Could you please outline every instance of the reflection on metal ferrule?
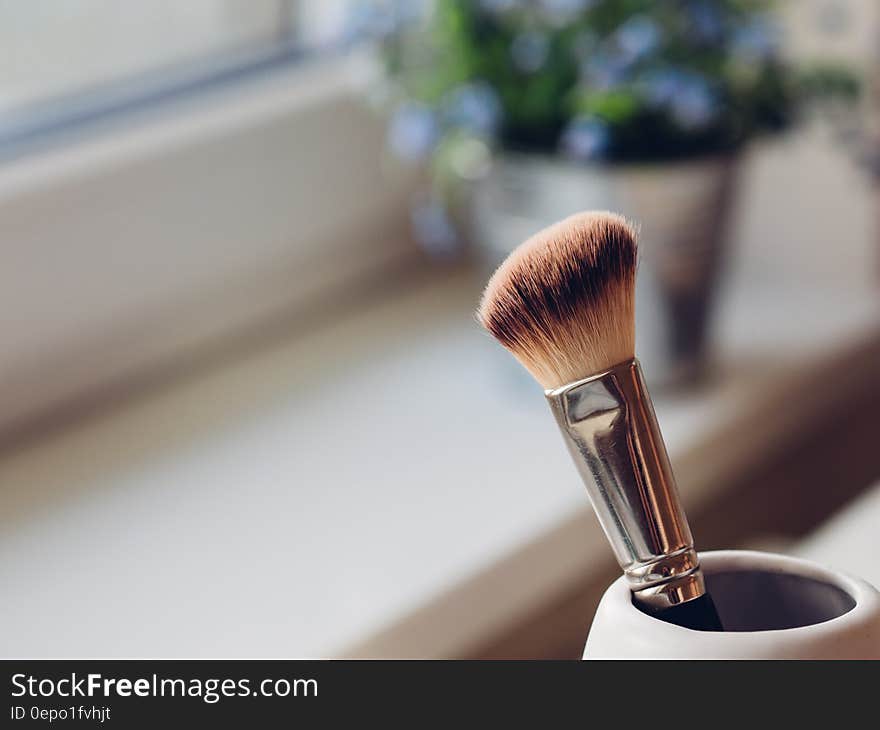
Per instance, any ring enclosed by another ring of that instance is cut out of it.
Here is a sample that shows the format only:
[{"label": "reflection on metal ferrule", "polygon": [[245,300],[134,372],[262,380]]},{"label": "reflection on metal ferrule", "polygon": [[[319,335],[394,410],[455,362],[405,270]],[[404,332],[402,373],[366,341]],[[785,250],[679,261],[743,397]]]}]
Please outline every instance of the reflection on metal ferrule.
[{"label": "reflection on metal ferrule", "polygon": [[596,376],[548,391],[546,395],[579,471],[586,485],[595,510],[617,558],[638,598],[654,607],[660,608],[698,597],[705,591],[692,538],[678,495],[668,457],[638,362],[632,359]]}]

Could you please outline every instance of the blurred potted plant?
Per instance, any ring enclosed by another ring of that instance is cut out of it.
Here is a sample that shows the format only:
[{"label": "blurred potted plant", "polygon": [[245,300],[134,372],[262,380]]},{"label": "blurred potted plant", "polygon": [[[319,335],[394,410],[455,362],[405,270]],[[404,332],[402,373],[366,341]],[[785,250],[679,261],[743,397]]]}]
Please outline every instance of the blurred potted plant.
[{"label": "blurred potted plant", "polygon": [[495,262],[537,228],[583,208],[616,208],[642,223],[642,261],[640,317],[654,316],[654,323],[640,332],[662,335],[653,342],[640,341],[640,354],[654,360],[651,370],[667,381],[688,381],[701,374],[705,361],[708,320],[742,149],[759,134],[784,129],[792,123],[808,97],[828,90],[828,85],[810,83],[781,57],[772,0],[437,0],[427,20],[409,33],[390,35],[384,53],[398,100],[389,131],[392,148],[402,157],[430,159],[434,194],[416,208],[415,220],[430,245],[449,246],[455,226],[443,213],[450,207],[466,220],[473,242]]}]

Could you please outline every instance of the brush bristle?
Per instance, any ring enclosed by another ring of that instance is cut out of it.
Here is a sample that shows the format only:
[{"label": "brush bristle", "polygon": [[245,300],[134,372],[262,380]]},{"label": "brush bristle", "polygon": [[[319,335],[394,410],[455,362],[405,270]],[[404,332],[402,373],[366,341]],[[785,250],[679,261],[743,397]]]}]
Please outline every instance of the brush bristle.
[{"label": "brush bristle", "polygon": [[588,212],[572,216],[539,232],[515,249],[490,279],[478,310],[478,318],[485,328],[524,365],[546,390],[591,376],[633,358],[635,341],[634,308],[637,253],[635,228],[621,216],[606,212]]}]

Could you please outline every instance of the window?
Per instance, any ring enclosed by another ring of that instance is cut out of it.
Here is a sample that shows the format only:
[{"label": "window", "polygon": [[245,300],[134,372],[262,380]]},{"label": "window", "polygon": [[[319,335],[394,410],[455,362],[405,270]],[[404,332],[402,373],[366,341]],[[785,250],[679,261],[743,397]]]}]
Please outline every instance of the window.
[{"label": "window", "polygon": [[148,372],[287,311],[311,310],[315,302],[393,269],[416,254],[409,235],[408,199],[415,184],[410,173],[390,170],[385,155],[385,121],[367,102],[375,59],[367,48],[348,48],[361,37],[352,14],[361,0],[0,0],[0,245],[7,263],[0,271],[0,328],[3,332],[3,357],[0,363],[0,429],[32,419],[138,373]]},{"label": "window", "polygon": [[50,137],[120,112],[128,111],[281,65],[293,63],[346,42],[354,5],[351,0],[156,0],[142,3],[121,3],[115,0],[38,0],[31,2],[0,0],[0,157],[15,156]]}]

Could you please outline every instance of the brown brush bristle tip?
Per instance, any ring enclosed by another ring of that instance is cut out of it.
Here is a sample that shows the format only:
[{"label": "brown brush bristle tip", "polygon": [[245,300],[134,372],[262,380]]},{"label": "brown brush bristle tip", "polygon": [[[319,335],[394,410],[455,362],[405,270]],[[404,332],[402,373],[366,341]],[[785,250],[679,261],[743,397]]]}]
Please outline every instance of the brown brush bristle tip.
[{"label": "brown brush bristle tip", "polygon": [[637,231],[634,225],[618,214],[607,212],[586,212],[571,216],[538,232],[513,251],[492,276],[482,297],[477,316],[482,325],[523,364],[545,389],[550,389],[594,375],[633,358],[635,342],[635,278],[637,262]]}]

